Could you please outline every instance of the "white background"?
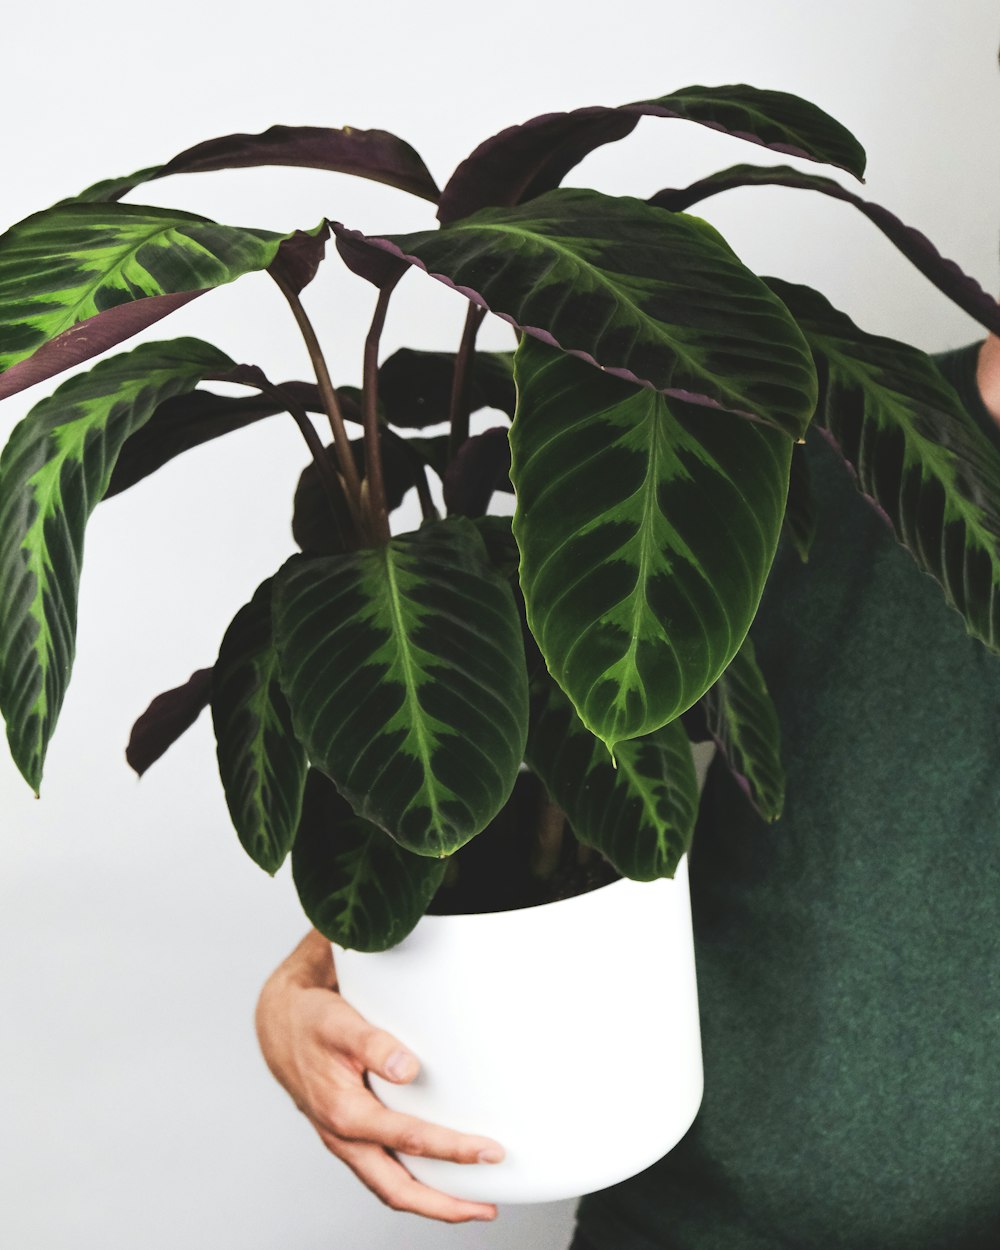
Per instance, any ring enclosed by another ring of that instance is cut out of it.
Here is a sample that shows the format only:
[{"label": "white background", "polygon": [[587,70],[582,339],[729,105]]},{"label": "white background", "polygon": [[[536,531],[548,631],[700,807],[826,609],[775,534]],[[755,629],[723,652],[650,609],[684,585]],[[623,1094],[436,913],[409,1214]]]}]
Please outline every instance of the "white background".
[{"label": "white background", "polygon": [[[247,860],[227,824],[207,716],[139,783],[121,755],[132,721],[153,695],[210,662],[230,616],[290,552],[290,494],[305,457],[291,420],[278,418],[190,454],[96,512],[88,533],[76,668],[37,804],[5,758],[0,767],[0,1244],[13,1250],[238,1250],[458,1246],[563,1248],[573,1205],[503,1209],[497,1225],[450,1228],[387,1212],[329,1155],[268,1076],[256,1051],[250,1022],[258,984],[306,927],[285,872],[272,882]],[[762,0],[556,2],[315,4],[300,0],[224,7],[182,0],[161,7],[95,0],[88,4],[19,5],[5,11],[0,105],[4,138],[0,221],[4,226],[99,179],[157,162],[204,138],[281,123],[389,128],[416,145],[440,183],[481,137],[540,112],[657,96],[689,83],[749,82],[809,96],[854,129],[870,152],[868,194],[923,230],[988,289],[997,289],[997,22],[992,0]],[[751,267],[815,285],[868,329],[937,349],[978,338],[977,329],[900,260],[875,229],[845,205],[793,190],[749,189],[712,200],[705,211]],[[429,227],[433,210],[391,189],[314,171],[264,170],[163,180],[130,198],[203,213],[229,223],[281,229],[314,225],[324,214],[370,231]],[[643,197],[738,161],[781,160],[700,127],[646,118],[632,137],[590,156],[568,181]],[[280,295],[263,275],[202,297],[142,337],[201,336],[280,379],[306,376],[307,361]],[[333,265],[306,293],[340,383],[357,383],[370,294]],[[414,272],[400,286],[383,344],[453,349],[465,307],[461,298]],[[0,408],[3,433],[55,384],[46,383]],[[622,1062],[646,1062],[643,1039],[622,1037]],[[484,346],[509,347],[511,331],[498,323],[484,330]]]}]

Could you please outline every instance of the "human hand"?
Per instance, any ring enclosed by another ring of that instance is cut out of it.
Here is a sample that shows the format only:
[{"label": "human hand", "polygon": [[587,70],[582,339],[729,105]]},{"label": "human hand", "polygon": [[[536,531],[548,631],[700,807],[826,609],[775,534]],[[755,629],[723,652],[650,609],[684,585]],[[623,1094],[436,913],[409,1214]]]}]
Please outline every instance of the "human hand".
[{"label": "human hand", "polygon": [[977,366],[977,383],[984,405],[996,421],[1000,425],[1000,337],[991,333],[983,343],[980,349]]},{"label": "human hand", "polygon": [[400,1085],[415,1079],[420,1062],[396,1038],[366,1022],[337,992],[335,971],[329,942],[313,930],[266,981],[257,1004],[256,1025],[261,1049],[269,1069],[311,1123],[328,1149],[349,1166],[363,1183],[389,1207],[452,1223],[496,1218],[496,1206],[456,1199],[416,1181],[390,1151],[449,1160],[458,1163],[500,1162],[504,1149],[491,1139],[461,1133],[386,1109],[366,1085],[365,1073],[370,1070]]}]

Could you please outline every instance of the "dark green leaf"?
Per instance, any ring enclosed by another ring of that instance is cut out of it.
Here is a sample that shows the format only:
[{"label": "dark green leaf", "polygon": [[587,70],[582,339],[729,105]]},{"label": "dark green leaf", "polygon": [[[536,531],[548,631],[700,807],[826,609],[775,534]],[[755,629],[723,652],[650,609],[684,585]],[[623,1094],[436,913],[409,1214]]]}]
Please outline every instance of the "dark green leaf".
[{"label": "dark green leaf", "polygon": [[680,858],[690,846],[698,807],[698,789],[690,743],[679,720],[646,736],[619,745],[613,762],[603,744],[587,730],[566,698],[550,680],[536,686],[526,759],[544,782],[553,800],[566,814],[579,841],[597,848],[621,873],[638,881],[673,876]]},{"label": "dark green leaf", "polygon": [[387,131],[275,125],[260,134],[233,134],[203,142],[182,152],[163,165],[152,166],[123,177],[103,181],[82,192],[75,200],[83,202],[105,202],[117,200],[144,182],[174,174],[266,166],[305,167],[344,173],[371,179],[435,202],[439,192],[422,159],[411,146]]},{"label": "dark green leaf", "polygon": [[222,641],[212,680],[211,704],[220,773],[231,817],[243,847],[255,862],[272,875],[281,865],[292,846],[300,816],[307,766],[306,754],[294,735],[288,705],[279,685],[277,656],[273,646],[271,620],[271,579],[260,586],[251,601],[236,614]]},{"label": "dark green leaf", "polygon": [[441,194],[438,217],[445,224],[488,206],[517,204],[557,187],[568,172],[594,149],[629,135],[643,116],[686,119],[773,150],[838,166],[861,178],[865,169],[865,153],[859,142],[843,126],[813,104],[789,93],[761,90],[741,83],[714,87],[691,86],[662,97],[611,108],[604,106],[582,108],[566,113],[550,113],[505,130],[485,141],[459,166]]},{"label": "dark green leaf", "polygon": [[807,563],[817,529],[816,507],[812,491],[808,462],[804,442],[793,447],[790,472],[789,489],[784,525],[790,539],[803,563]]},{"label": "dark green leaf", "polygon": [[0,239],[0,398],[13,393],[94,356],[138,332],[202,292],[270,266],[285,235],[219,225],[204,218],[171,210],[114,204],[71,204],[41,212],[12,227]]},{"label": "dark green leaf", "polygon": [[105,361],[64,383],[52,396],[40,402],[14,430],[0,461],[0,702],[15,763],[36,792],[41,780],[44,756],[65,695],[74,656],[78,585],[87,519],[105,493],[121,446],[166,398],[193,389],[203,377],[234,368],[233,362],[217,349],[191,338],[164,343],[149,343]]},{"label": "dark green leaf", "polygon": [[306,784],[302,816],[292,854],[293,876],[302,906],[311,923],[325,936],[342,947],[366,951],[385,950],[403,940],[421,918],[439,886],[447,867],[446,861],[419,856],[405,850],[379,828],[355,814],[330,781],[316,770],[310,770]]},{"label": "dark green leaf", "polygon": [[443,477],[443,495],[448,514],[479,517],[485,514],[496,490],[510,489],[510,452],[507,427],[492,428],[466,440],[448,466]]},{"label": "dark green leaf", "polygon": [[878,204],[863,199],[831,179],[782,166],[770,167],[741,165],[719,172],[682,190],[667,189],[651,197],[649,203],[675,211],[682,211],[711,195],[734,188],[748,186],[773,185],[817,191],[852,204],[871,220],[919,271],[952,301],[987,328],[1000,334],[1000,311],[995,300],[954,262],[943,257],[927,237]]},{"label": "dark green leaf", "polygon": [[[322,478],[315,461],[310,461],[300,476],[294,498],[292,528],[293,536],[303,551],[314,555],[342,553],[356,544],[347,539],[352,532],[352,522],[346,499],[342,491],[332,498]],[[414,484],[419,459],[409,449],[406,441],[395,437],[383,427],[380,431],[383,471],[388,507],[391,512],[400,506],[406,494]],[[353,439],[349,445],[360,474],[364,472],[364,439]],[[324,450],[329,463],[336,469],[339,464],[331,444]]]},{"label": "dark green leaf", "polygon": [[409,849],[425,855],[445,856],[483,829],[510,794],[522,755],[527,726],[527,684],[519,621],[510,586],[489,565],[483,544],[472,523],[459,518],[424,525],[418,532],[393,538],[387,546],[324,558],[293,558],[277,576],[274,620],[283,680],[298,734],[315,766],[331,777],[358,815],[373,822]]},{"label": "dark green leaf", "polygon": [[[420,351],[404,348],[396,352],[383,363],[379,371],[379,394],[389,424],[404,428],[420,428],[447,421],[456,359],[454,353]],[[476,352],[470,364],[469,379],[470,413],[485,408],[495,408],[513,416],[515,399],[512,369],[513,352]]]},{"label": "dark green leaf", "polygon": [[613,750],[622,740],[648,734],[683,712],[717,679],[738,649],[755,614],[778,539],[788,483],[791,440],[780,432],[721,411],[684,403],[602,374],[525,336],[515,360],[519,405],[510,434],[518,505],[513,527],[521,552],[521,578],[531,630],[555,678],[571,698],[586,726]]},{"label": "dark green leaf", "polygon": [[775,821],[782,815],[785,793],[785,777],[780,754],[780,731],[777,714],[758,666],[751,640],[748,636],[731,664],[704,697],[703,702],[708,729],[730,770],[760,815],[767,821]]},{"label": "dark green leaf", "polygon": [[770,284],[796,316],[819,363],[823,384],[818,420],[854,470],[860,490],[877,505],[920,567],[940,582],[947,602],[963,615],[969,632],[995,650],[1000,650],[1000,455],[963,407],[957,395],[927,355],[908,345],[865,333],[814,290],[768,278]]},{"label": "dark green leaf", "polygon": [[195,671],[185,684],[157,695],[134,724],[126,752],[126,761],[140,777],[165,753],[167,749],[193,725],[209,702],[213,670],[207,668]]},{"label": "dark green leaf", "polygon": [[591,191],[558,190],[517,208],[487,210],[444,229],[368,242],[405,257],[530,334],[595,364],[612,374],[673,396],[742,412],[800,436],[813,413],[816,394],[813,365],[798,328],[763,282],[743,266],[719,234],[699,219],[652,208],[638,200],[607,197]]}]

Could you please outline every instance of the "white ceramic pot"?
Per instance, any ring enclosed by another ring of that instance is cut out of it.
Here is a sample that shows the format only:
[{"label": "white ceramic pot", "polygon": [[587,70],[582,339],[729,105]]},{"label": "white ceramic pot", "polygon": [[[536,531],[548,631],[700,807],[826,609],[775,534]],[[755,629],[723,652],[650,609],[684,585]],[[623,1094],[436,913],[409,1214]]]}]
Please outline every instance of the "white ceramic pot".
[{"label": "white ceramic pot", "polygon": [[424,917],[407,939],[389,951],[373,954],[333,948],[342,994],[371,1022],[392,1032],[422,1060],[421,1072],[412,1084],[400,1087],[372,1076],[372,1087],[387,1106],[433,1122],[498,1139],[508,1152],[502,1163],[465,1165],[404,1155],[401,1160],[418,1180],[458,1197],[482,1201],[522,1203],[557,1200],[601,1189],[643,1170],[672,1148],[691,1125],[701,1101],[703,1079],[686,858],[673,879],[641,884],[624,879],[581,896],[538,907],[495,913]]}]

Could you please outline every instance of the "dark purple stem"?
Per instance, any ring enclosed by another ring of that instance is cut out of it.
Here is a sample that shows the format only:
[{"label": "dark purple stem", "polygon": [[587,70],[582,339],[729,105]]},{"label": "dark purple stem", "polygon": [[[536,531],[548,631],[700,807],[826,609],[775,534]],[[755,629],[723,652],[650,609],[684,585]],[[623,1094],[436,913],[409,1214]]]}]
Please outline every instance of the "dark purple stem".
[{"label": "dark purple stem", "polygon": [[470,365],[478,331],[487,309],[473,303],[469,308],[455,365],[449,411],[450,432],[449,445],[449,458],[453,458],[459,449],[469,437],[469,422],[470,416],[468,400]]},{"label": "dark purple stem", "polygon": [[377,410],[378,364],[379,345],[389,300],[395,285],[393,281],[380,288],[375,311],[364,349],[363,400],[363,414],[366,482],[368,495],[369,520],[372,541],[382,546],[389,543],[391,535],[382,464],[380,435]]}]

